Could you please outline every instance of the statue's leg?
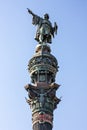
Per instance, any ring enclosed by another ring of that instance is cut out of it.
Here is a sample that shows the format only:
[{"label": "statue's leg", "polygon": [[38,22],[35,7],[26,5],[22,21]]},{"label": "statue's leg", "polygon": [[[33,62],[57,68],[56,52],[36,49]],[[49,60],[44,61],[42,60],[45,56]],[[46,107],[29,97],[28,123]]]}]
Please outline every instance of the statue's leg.
[{"label": "statue's leg", "polygon": [[48,38],[48,43],[52,43],[52,40],[51,35],[48,35],[48,36],[47,40]]},{"label": "statue's leg", "polygon": [[43,42],[43,35],[40,34],[39,39],[40,42]]},{"label": "statue's leg", "polygon": [[44,41],[44,28],[42,26],[40,29],[39,41],[42,42]]},{"label": "statue's leg", "polygon": [[37,32],[35,36],[35,40],[38,41],[39,41],[39,35],[41,35]]},{"label": "statue's leg", "polygon": [[52,43],[51,35],[47,34],[45,36],[45,41],[48,43]]}]

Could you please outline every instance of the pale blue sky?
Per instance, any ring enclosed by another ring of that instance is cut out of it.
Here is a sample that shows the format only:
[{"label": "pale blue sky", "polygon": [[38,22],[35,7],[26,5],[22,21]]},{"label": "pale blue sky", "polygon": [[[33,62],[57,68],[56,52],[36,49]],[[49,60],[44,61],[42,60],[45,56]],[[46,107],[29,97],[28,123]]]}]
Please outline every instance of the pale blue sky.
[{"label": "pale blue sky", "polygon": [[31,16],[27,12],[26,7],[30,8],[33,12],[43,17],[44,13],[48,13],[50,15],[50,19],[53,23],[56,21],[59,27],[58,34],[53,40],[53,44],[51,45],[52,53],[57,59],[60,67],[56,77],[56,83],[62,84],[60,88],[57,92],[57,96],[62,96],[62,103],[61,101],[54,113],[54,125],[53,130],[87,130],[87,1],[85,0],[44,0],[0,0],[0,61],[1,59],[0,66],[0,130],[32,130],[31,113],[30,107],[28,105],[25,100],[25,97],[27,97],[27,94],[24,88],[26,84],[30,83],[29,75],[27,69],[27,65],[29,60],[32,56],[34,54],[37,43],[34,39],[36,28],[32,24]]}]

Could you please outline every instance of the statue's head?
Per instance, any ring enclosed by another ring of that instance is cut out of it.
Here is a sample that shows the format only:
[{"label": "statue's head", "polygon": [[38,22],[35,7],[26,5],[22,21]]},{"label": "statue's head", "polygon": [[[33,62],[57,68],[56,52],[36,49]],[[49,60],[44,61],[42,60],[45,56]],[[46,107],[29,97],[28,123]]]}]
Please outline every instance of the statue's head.
[{"label": "statue's head", "polygon": [[44,19],[48,19],[47,20],[49,19],[49,15],[47,13],[45,14],[44,15]]}]

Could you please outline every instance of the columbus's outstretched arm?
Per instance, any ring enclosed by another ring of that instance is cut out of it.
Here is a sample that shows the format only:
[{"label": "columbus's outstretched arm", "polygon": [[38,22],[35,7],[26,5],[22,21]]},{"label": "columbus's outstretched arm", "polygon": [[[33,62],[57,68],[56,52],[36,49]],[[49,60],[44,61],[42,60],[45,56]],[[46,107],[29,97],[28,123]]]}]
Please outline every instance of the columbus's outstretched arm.
[{"label": "columbus's outstretched arm", "polygon": [[35,15],[28,7],[27,9],[29,14],[31,14],[32,16],[36,16]]}]

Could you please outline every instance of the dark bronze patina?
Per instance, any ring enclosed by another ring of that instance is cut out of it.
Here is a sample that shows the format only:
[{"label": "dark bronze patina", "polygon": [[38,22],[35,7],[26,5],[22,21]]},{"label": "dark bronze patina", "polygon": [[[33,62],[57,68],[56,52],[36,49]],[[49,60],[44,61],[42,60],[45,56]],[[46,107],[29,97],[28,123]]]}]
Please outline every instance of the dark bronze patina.
[{"label": "dark bronze patina", "polygon": [[34,25],[38,25],[38,27],[36,32],[35,41],[36,39],[39,43],[43,43],[43,42],[47,43],[51,43],[52,41],[52,37],[54,37],[54,33],[57,34],[57,31],[58,27],[55,21],[54,26],[53,28],[52,25],[52,24],[49,20],[49,15],[46,13],[44,16],[44,18],[40,17],[32,12],[30,9],[27,9],[29,14],[31,14],[33,16],[32,21],[33,26]]},{"label": "dark bronze patina", "polygon": [[55,81],[56,73],[57,73],[59,68],[57,60],[51,53],[51,51],[50,46],[46,43],[51,43],[52,41],[52,37],[54,37],[54,33],[57,33],[57,26],[56,22],[53,28],[52,25],[50,21],[49,20],[49,15],[47,14],[44,15],[44,18],[42,18],[33,13],[32,11],[28,9],[28,11],[33,17],[32,22],[34,25],[38,25],[38,28],[36,34],[35,40],[37,40],[39,44],[36,47],[35,53],[33,57],[29,60],[28,66],[28,70],[30,74],[31,80],[31,84],[26,85],[25,88],[28,93],[28,99],[26,98],[27,103],[29,104],[32,111],[32,120],[33,130],[52,130],[53,124],[53,111],[57,108],[57,104],[62,100],[56,96],[56,92],[59,88],[60,85],[56,84]]}]

